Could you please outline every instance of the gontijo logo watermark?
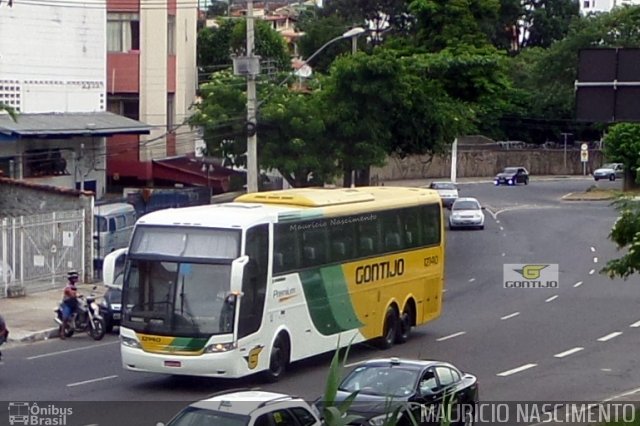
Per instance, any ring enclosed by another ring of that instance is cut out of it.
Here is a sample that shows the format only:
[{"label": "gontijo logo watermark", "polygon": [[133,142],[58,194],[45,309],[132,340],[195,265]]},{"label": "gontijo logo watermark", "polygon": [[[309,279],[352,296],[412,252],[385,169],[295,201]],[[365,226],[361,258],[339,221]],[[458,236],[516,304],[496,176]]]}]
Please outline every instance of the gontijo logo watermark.
[{"label": "gontijo logo watermark", "polygon": [[63,426],[67,424],[69,418],[73,413],[73,409],[69,407],[59,407],[53,404],[38,405],[38,403],[20,402],[10,402],[8,405],[9,425],[19,424],[31,426]]},{"label": "gontijo logo watermark", "polygon": [[504,288],[557,288],[559,279],[559,269],[558,264],[504,264],[503,269]]}]

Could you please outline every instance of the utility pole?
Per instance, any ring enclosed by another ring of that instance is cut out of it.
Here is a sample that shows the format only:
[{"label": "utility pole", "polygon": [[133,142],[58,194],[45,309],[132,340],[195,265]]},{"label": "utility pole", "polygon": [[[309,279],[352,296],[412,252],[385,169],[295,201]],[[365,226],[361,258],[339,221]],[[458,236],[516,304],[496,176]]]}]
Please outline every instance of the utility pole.
[{"label": "utility pole", "polygon": [[[250,71],[247,75],[247,193],[258,192],[258,172],[257,149],[257,138],[256,115],[257,106],[256,89],[256,74]],[[246,55],[249,61],[253,60],[254,40],[254,27],[253,0],[247,0],[247,20],[246,24],[247,32],[247,48]]]},{"label": "utility pole", "polygon": [[[357,46],[358,48],[357,41],[357,35],[352,37],[351,36],[352,48],[352,55],[355,55],[357,52]],[[352,165],[351,176],[351,183],[350,187],[355,189],[356,171]]]},{"label": "utility pole", "polygon": [[452,145],[451,154],[451,182],[456,183],[457,177],[457,148],[458,142],[456,137]]}]

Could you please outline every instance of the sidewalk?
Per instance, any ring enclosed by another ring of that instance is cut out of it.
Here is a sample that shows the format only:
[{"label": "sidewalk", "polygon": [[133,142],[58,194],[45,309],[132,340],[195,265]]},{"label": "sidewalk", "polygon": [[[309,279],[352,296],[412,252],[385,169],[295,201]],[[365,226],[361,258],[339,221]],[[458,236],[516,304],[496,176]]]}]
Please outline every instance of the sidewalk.
[{"label": "sidewalk", "polygon": [[[54,311],[60,302],[62,295],[62,287],[56,289],[28,294],[26,297],[16,298],[0,298],[0,313],[4,317],[10,332],[10,337],[7,345],[18,342],[31,342],[53,338],[57,338],[58,327],[54,320]],[[424,186],[433,181],[446,181],[448,178],[425,178],[423,179],[415,179],[384,181],[379,182],[387,186]],[[534,176],[531,181],[575,179],[592,179],[588,176]],[[492,177],[481,177],[475,178],[466,177],[457,179],[458,184],[492,183]],[[93,286],[97,285],[96,295],[101,296],[107,289],[100,283],[97,284],[85,284],[79,286],[80,293],[90,294]]]},{"label": "sidewalk", "polygon": [[[55,289],[32,293],[24,297],[10,298],[0,298],[0,313],[4,318],[10,333],[7,346],[19,342],[32,342],[58,337],[58,327],[54,320],[54,311],[60,303],[63,291],[63,287]],[[107,289],[100,284],[82,284],[77,286],[79,291],[83,295],[91,294],[93,286],[98,286],[94,292],[97,296],[101,296]]]}]

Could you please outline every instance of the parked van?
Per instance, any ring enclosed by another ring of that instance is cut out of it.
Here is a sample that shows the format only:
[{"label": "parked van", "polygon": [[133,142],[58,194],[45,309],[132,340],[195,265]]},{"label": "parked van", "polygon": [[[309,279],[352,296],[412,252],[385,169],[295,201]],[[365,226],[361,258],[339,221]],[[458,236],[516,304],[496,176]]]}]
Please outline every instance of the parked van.
[{"label": "parked van", "polygon": [[134,208],[131,204],[125,203],[112,203],[96,206],[94,209],[94,259],[102,260],[107,255],[113,251],[122,248],[127,247],[136,221],[136,213]]}]

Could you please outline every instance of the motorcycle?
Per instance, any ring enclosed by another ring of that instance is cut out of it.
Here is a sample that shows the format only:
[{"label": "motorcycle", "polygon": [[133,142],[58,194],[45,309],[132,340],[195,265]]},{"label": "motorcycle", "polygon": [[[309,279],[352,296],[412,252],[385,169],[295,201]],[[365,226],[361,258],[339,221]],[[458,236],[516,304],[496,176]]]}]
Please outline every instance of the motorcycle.
[{"label": "motorcycle", "polygon": [[[75,312],[66,324],[64,331],[65,337],[71,337],[76,332],[81,332],[85,331],[95,340],[100,340],[104,337],[106,330],[105,320],[100,313],[99,307],[95,300],[96,296],[92,293],[89,297],[85,297],[82,295],[78,296],[78,306]],[[53,320],[61,327],[63,327],[63,315],[62,317],[63,308],[61,303],[55,311],[56,315]],[[93,290],[98,289],[94,285]]]}]

